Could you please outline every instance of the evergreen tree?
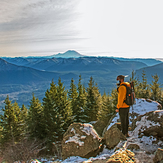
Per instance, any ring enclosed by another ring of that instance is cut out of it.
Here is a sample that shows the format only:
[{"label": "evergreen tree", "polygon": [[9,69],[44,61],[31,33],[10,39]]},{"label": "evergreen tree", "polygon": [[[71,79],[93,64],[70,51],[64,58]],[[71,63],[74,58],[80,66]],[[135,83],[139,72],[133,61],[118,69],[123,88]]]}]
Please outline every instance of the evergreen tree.
[{"label": "evergreen tree", "polygon": [[19,107],[17,102],[15,101],[13,105],[13,109],[15,113],[16,119],[15,129],[14,129],[16,132],[17,136],[15,137],[19,138],[16,140],[20,140],[25,137],[26,133],[26,125],[24,125],[25,123],[25,117],[26,119],[25,114],[24,115],[22,111],[21,113],[21,108]]},{"label": "evergreen tree", "polygon": [[20,110],[17,103],[15,102],[13,106],[12,101],[9,100],[9,96],[7,94],[7,99],[6,97],[4,104],[5,102],[5,109],[2,109],[3,113],[0,117],[1,135],[2,133],[1,142],[3,144],[7,142],[13,141],[13,143],[19,141],[20,139],[21,132],[20,131],[20,127],[19,118],[18,118],[20,114]]},{"label": "evergreen tree", "polygon": [[86,93],[85,88],[82,84],[81,81],[82,79],[80,74],[79,79],[77,91],[78,92],[77,96],[78,95],[76,99],[76,105],[75,110],[73,115],[74,117],[74,122],[80,122],[84,123],[85,121],[85,117],[84,110],[86,102]]},{"label": "evergreen tree", "polygon": [[99,109],[98,115],[98,119],[104,121],[106,124],[114,113],[115,111],[115,110],[112,106],[110,98],[111,98],[109,94],[107,95],[106,95],[105,91],[102,97],[102,107],[100,111]]},{"label": "evergreen tree", "polygon": [[72,110],[73,114],[73,121],[76,122],[77,122],[77,114],[78,116],[77,112],[78,112],[76,105],[77,105],[77,100],[78,94],[76,84],[75,86],[74,81],[72,78],[70,88],[68,92],[68,96],[70,101],[70,106]]},{"label": "evergreen tree", "polygon": [[56,86],[52,80],[51,86],[49,91],[48,89],[45,94],[45,96],[43,100],[43,110],[44,116],[45,132],[45,136],[48,142],[52,143],[53,142],[57,139],[58,139],[58,132],[63,132],[63,128],[62,127],[63,125],[57,123],[58,120],[59,122],[60,116],[60,115],[57,108],[56,109],[55,99],[57,95],[57,92],[55,92]]},{"label": "evergreen tree", "polygon": [[25,137],[27,132],[27,122],[28,110],[25,106],[24,103],[20,109],[20,114],[21,112],[20,117],[21,126],[22,136]]},{"label": "evergreen tree", "polygon": [[72,109],[70,108],[70,104],[68,100],[67,91],[63,85],[63,82],[62,84],[60,77],[58,80],[57,92],[57,96],[56,103],[58,107],[58,111],[61,115],[61,117],[62,117],[64,121],[64,125],[63,126],[64,132],[66,131],[69,126],[72,122]]},{"label": "evergreen tree", "polygon": [[149,86],[147,83],[147,80],[146,75],[144,69],[142,72],[142,82],[140,84],[139,94],[139,98],[145,98],[145,99],[149,98],[150,91]]},{"label": "evergreen tree", "polygon": [[138,78],[136,78],[136,74],[133,70],[132,73],[132,78],[131,76],[130,81],[132,81],[134,83],[134,87],[135,97],[138,98],[140,97],[141,93],[141,87],[140,82]]},{"label": "evergreen tree", "polygon": [[23,121],[26,122],[28,113],[28,109],[26,108],[24,104],[23,104],[21,108],[21,119],[25,120]]},{"label": "evergreen tree", "polygon": [[112,110],[115,110],[117,108],[118,98],[118,94],[117,89],[112,89],[111,96],[110,101],[111,99]]},{"label": "evergreen tree", "polygon": [[99,90],[97,86],[97,85],[94,84],[94,81],[92,77],[91,76],[88,84],[87,92],[86,105],[85,112],[86,118],[86,122],[95,121],[97,120],[97,115],[99,110],[101,110],[102,104],[101,96],[99,92]]},{"label": "evergreen tree", "polygon": [[158,83],[159,79],[159,76],[156,74],[152,76],[153,80],[152,79],[152,84],[150,84],[151,92],[151,99],[156,101],[160,101],[159,100],[161,96],[161,92],[160,83]]},{"label": "evergreen tree", "polygon": [[54,142],[57,140],[61,140],[64,132],[66,131],[72,120],[72,111],[70,107],[67,95],[67,92],[63,86],[63,83],[62,83],[60,78],[59,77],[58,84],[59,85],[54,84],[54,80],[50,85],[50,90],[47,90],[45,94],[45,98],[43,100],[43,105],[45,125],[46,133],[46,137],[50,143]]},{"label": "evergreen tree", "polygon": [[30,102],[30,103],[28,115],[28,129],[29,133],[32,138],[37,138],[41,139],[44,138],[44,131],[43,116],[43,111],[41,103],[39,99],[34,96],[34,93]]}]

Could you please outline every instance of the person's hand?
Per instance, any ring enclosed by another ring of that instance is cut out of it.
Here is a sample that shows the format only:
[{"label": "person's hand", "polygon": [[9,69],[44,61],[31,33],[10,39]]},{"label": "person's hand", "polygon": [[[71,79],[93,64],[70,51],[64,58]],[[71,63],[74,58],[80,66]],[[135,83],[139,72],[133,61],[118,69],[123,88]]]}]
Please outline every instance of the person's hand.
[{"label": "person's hand", "polygon": [[116,112],[119,112],[119,109],[116,109]]}]

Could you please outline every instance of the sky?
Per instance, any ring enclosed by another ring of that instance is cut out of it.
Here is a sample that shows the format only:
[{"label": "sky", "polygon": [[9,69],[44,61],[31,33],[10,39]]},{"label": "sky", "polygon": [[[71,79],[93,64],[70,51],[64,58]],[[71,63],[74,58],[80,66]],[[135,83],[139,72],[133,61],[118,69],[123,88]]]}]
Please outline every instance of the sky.
[{"label": "sky", "polygon": [[68,50],[74,50],[83,55],[96,56],[107,56],[137,58],[163,58],[163,9],[163,0],[104,0],[27,0],[0,0],[0,57],[37,56],[47,56],[60,53],[64,53]]}]

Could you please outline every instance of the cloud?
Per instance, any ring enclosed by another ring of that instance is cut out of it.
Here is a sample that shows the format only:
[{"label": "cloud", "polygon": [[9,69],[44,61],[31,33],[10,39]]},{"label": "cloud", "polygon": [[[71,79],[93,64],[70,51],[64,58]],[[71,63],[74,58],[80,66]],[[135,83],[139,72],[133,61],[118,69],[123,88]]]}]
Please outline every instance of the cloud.
[{"label": "cloud", "polygon": [[49,40],[67,39],[68,33],[70,37],[75,36],[76,32],[72,30],[73,27],[71,22],[75,21],[76,15],[75,8],[77,1],[71,0],[68,2],[65,0],[28,0],[29,1],[23,0],[4,0],[0,2],[0,33],[1,35],[0,42],[6,44],[10,43],[14,43],[23,41],[27,42],[28,41],[34,41],[42,39]]},{"label": "cloud", "polygon": [[80,52],[81,50],[90,53],[105,52],[105,53],[112,52],[117,55],[119,54],[113,52],[121,52],[121,56],[128,55],[131,51],[133,56],[135,56],[134,50],[140,55],[147,53],[146,54],[156,55],[156,49],[158,55],[163,52],[162,48],[163,38],[163,24],[161,20],[163,12],[162,7],[162,0],[155,2],[152,0],[140,0],[136,1],[124,0],[113,1],[105,0],[0,0],[0,46],[1,44],[0,55],[10,55],[11,52],[15,54],[22,53],[22,55],[29,53],[29,55],[35,51],[54,51],[63,52],[70,49],[75,49]]},{"label": "cloud", "polygon": [[62,15],[64,16],[66,15],[68,16],[73,12],[76,2],[77,1],[71,0],[68,2],[65,0],[59,1],[61,0],[27,0],[29,1],[23,0],[4,0],[0,2],[0,23],[12,22],[17,20],[21,21],[23,19],[31,19],[31,18],[35,19],[43,16],[43,19],[46,15],[50,16],[49,14],[53,13],[53,15],[51,15],[54,19],[63,18]]}]

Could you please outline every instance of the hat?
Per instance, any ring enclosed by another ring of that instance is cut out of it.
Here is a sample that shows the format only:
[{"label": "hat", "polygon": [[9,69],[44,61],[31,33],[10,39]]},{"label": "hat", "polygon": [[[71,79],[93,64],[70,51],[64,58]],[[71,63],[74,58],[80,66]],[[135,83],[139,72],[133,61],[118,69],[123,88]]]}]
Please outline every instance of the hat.
[{"label": "hat", "polygon": [[122,79],[124,80],[125,76],[123,75],[118,75],[117,78],[117,80]]}]

